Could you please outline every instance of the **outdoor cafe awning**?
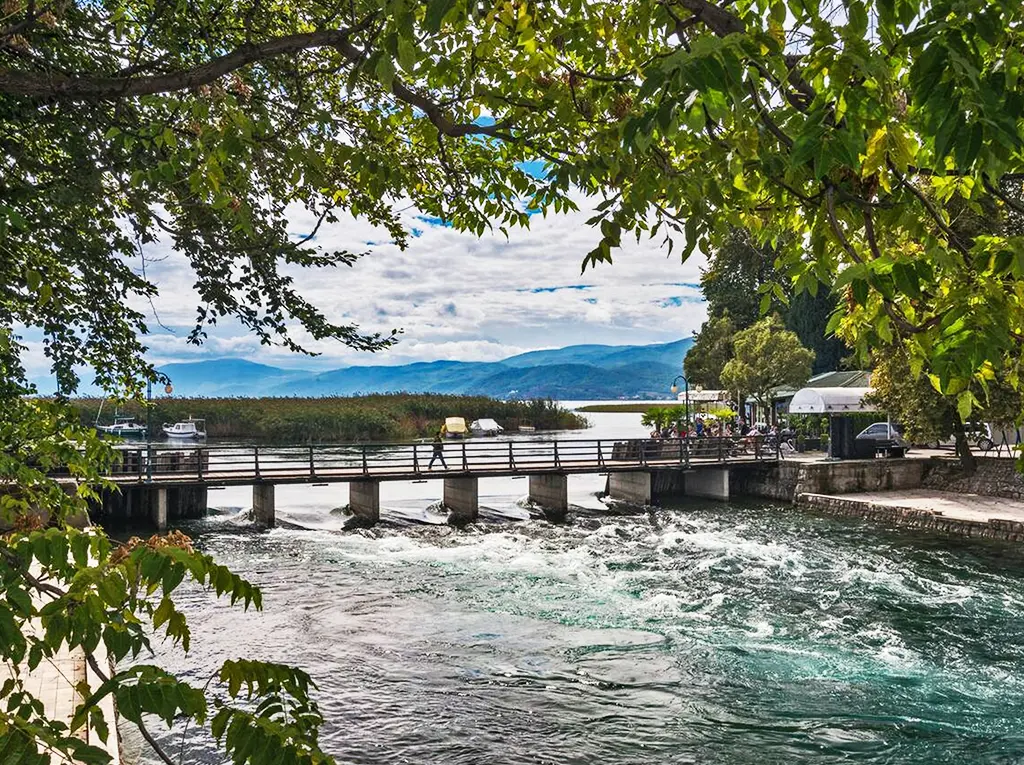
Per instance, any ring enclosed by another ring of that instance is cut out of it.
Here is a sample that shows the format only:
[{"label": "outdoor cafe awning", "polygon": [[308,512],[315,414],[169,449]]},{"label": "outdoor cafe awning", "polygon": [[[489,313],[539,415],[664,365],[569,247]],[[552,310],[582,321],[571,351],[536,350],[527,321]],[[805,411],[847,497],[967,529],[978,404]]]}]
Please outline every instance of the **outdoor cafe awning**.
[{"label": "outdoor cafe awning", "polygon": [[865,402],[865,396],[871,392],[871,388],[804,388],[796,392],[791,401],[789,407],[790,414],[840,414],[864,412],[876,412],[880,410],[875,405]]}]

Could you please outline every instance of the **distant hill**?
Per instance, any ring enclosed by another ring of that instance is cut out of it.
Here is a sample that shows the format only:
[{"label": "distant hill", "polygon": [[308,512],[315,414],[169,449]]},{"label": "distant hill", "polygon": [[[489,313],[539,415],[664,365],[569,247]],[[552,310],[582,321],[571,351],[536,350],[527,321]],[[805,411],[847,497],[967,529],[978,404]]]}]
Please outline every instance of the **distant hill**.
[{"label": "distant hill", "polygon": [[583,399],[615,399],[625,395],[629,397],[658,398],[666,396],[673,377],[678,368],[660,364],[641,366],[625,366],[606,369],[584,364],[554,364],[521,368],[505,369],[482,380],[465,392],[502,398],[550,398],[562,400]]},{"label": "distant hill", "polygon": [[[288,370],[238,359],[217,359],[196,362],[167,364],[159,369],[171,379],[176,395],[231,396],[252,396],[265,395],[268,389],[295,380],[308,378],[315,373],[308,370]],[[192,391],[203,390],[200,395]]]},{"label": "distant hill", "polygon": [[381,392],[423,392],[475,394],[509,398],[601,399],[666,397],[671,380],[681,369],[681,362],[692,343],[690,338],[670,343],[641,346],[581,345],[522,354],[497,362],[434,361],[394,366],[354,366],[318,373],[307,370],[288,370],[236,359],[223,359],[165,365],[161,370],[171,378],[176,396],[309,396],[350,395]]},{"label": "distant hill", "polygon": [[659,364],[679,368],[686,353],[693,344],[692,337],[670,343],[638,346],[581,345],[569,346],[564,348],[529,352],[508,358],[501,362],[504,366],[519,367],[530,367],[569,364],[583,364],[606,369],[636,364]]}]

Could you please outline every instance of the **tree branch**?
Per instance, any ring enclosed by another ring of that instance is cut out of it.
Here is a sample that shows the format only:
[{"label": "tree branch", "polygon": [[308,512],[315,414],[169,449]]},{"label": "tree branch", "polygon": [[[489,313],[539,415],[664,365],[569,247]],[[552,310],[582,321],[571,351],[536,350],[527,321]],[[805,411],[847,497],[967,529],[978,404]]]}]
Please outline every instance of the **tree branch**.
[{"label": "tree branch", "polygon": [[897,178],[901,185],[908,189],[922,204],[936,223],[946,236],[950,243],[964,255],[968,255],[968,249],[953,230],[947,225],[938,211],[921,191],[914,186],[895,166],[888,156],[886,160],[891,173]]},{"label": "tree branch", "polygon": [[162,761],[166,765],[176,765],[172,759],[166,754],[145,727],[140,718],[136,723],[136,725],[143,737]]},{"label": "tree branch", "polygon": [[97,99],[102,100],[158,94],[200,87],[215,81],[224,75],[258,61],[320,47],[337,47],[348,42],[349,36],[361,30],[362,25],[345,29],[294,34],[270,39],[258,44],[245,44],[228,53],[193,68],[165,74],[139,78],[123,77],[73,77],[60,74],[0,70],[0,91],[12,95],[48,98]]}]

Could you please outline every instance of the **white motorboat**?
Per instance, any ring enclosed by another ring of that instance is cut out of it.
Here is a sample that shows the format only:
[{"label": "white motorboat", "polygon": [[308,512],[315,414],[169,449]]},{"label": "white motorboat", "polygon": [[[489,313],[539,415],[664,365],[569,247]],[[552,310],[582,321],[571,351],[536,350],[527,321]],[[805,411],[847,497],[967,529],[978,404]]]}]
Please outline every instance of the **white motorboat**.
[{"label": "white motorboat", "polygon": [[136,422],[134,416],[125,416],[115,415],[113,423],[108,425],[95,424],[95,429],[101,433],[125,438],[146,436],[147,430],[146,426]]},{"label": "white motorboat", "polygon": [[494,419],[486,418],[474,420],[470,426],[470,431],[475,435],[486,435],[491,436],[496,435],[504,430]]},{"label": "white motorboat", "polygon": [[170,438],[191,439],[201,439],[206,438],[205,419],[188,418],[188,420],[174,423],[163,423],[162,429],[165,435]]}]

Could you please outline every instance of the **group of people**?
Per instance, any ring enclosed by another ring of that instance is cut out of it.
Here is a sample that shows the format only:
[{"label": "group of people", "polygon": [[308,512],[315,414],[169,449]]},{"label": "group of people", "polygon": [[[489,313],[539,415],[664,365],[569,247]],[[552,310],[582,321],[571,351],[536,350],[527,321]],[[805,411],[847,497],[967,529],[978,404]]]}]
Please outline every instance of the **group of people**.
[{"label": "group of people", "polygon": [[767,447],[772,448],[777,444],[782,448],[792,450],[794,446],[795,431],[785,422],[780,426],[774,424],[769,426],[765,423],[747,423],[743,417],[733,420],[714,419],[708,420],[698,416],[689,427],[686,422],[679,422],[660,429],[654,429],[649,436],[653,439],[682,438],[725,438],[741,439],[748,445],[753,443],[755,439],[761,438]]}]

